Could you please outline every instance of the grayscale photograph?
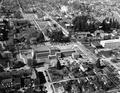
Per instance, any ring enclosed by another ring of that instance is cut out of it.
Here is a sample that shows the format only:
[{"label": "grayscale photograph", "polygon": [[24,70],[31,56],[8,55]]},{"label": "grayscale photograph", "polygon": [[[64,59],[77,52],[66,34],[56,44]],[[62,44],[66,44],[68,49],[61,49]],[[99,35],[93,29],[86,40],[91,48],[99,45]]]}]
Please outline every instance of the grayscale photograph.
[{"label": "grayscale photograph", "polygon": [[120,0],[0,0],[0,93],[120,93]]}]

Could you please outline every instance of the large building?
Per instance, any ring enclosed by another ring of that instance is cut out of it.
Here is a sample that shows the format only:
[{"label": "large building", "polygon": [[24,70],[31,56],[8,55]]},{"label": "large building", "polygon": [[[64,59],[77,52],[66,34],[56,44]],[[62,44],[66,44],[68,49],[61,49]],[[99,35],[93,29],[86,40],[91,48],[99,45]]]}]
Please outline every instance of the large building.
[{"label": "large building", "polygon": [[109,40],[106,40],[100,41],[100,44],[103,46],[101,47],[112,49],[119,48],[120,46],[120,39],[113,39]]}]

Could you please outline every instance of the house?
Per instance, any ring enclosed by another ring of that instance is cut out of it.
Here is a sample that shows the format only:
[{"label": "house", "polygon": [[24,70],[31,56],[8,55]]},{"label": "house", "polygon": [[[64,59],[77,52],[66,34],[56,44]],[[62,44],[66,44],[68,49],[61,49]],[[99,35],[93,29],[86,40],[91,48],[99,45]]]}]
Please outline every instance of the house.
[{"label": "house", "polygon": [[1,53],[2,57],[5,58],[13,58],[13,56],[12,52],[8,51],[5,51]]},{"label": "house", "polygon": [[72,28],[73,26],[73,24],[69,23],[65,23],[65,26],[68,28]]},{"label": "house", "polygon": [[0,22],[0,28],[2,28],[6,25],[5,24]]},{"label": "house", "polygon": [[108,40],[112,38],[112,35],[110,33],[109,35],[105,35],[103,39],[106,40]]},{"label": "house", "polygon": [[4,50],[5,49],[5,45],[1,40],[0,42],[0,51]]},{"label": "house", "polygon": [[99,35],[104,34],[104,31],[100,30],[98,30],[94,32],[95,37],[96,36],[101,36]]},{"label": "house", "polygon": [[0,28],[5,26],[5,24],[3,22],[3,18],[0,18]]},{"label": "house", "polygon": [[74,52],[76,53],[72,53],[72,57],[75,59],[82,58],[82,56],[78,53]]},{"label": "house", "polygon": [[51,60],[50,61],[50,65],[51,67],[55,67],[58,61],[57,59],[53,59]]},{"label": "house", "polygon": [[81,33],[77,33],[76,35],[78,39],[81,38],[87,37],[87,34],[90,34],[90,32],[79,32]]},{"label": "house", "polygon": [[55,17],[57,20],[58,21],[62,20],[62,17],[57,16]]},{"label": "house", "polygon": [[32,49],[28,49],[24,50],[20,50],[20,53],[23,55],[25,55],[29,58],[33,58],[34,54],[34,50]]},{"label": "house", "polygon": [[48,16],[44,16],[43,19],[45,21],[50,21],[50,18]]},{"label": "house", "polygon": [[55,56],[57,57],[55,58],[58,58],[62,56],[61,52],[56,52]]}]

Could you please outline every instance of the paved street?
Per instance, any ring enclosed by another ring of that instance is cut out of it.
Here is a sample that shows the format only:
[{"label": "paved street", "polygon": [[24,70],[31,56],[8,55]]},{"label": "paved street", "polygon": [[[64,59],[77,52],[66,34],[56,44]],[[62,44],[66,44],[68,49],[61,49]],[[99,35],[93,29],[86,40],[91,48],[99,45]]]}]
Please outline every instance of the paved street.
[{"label": "paved street", "polygon": [[38,7],[38,9],[39,9],[44,13],[45,13],[48,18],[49,16],[49,20],[50,18],[52,22],[58,25],[58,27],[62,28],[62,30],[64,34],[64,35],[68,36],[69,32],[64,28],[57,22],[46,12],[42,10],[42,9]]},{"label": "paved street", "polygon": [[[97,57],[95,54],[92,53],[89,49],[86,48],[81,42],[77,41],[77,45],[73,47],[78,47],[79,50],[80,50],[79,53],[82,52],[84,55],[86,55],[86,56],[89,59],[90,62],[95,63],[98,58]],[[78,46],[77,46],[78,45]]]}]

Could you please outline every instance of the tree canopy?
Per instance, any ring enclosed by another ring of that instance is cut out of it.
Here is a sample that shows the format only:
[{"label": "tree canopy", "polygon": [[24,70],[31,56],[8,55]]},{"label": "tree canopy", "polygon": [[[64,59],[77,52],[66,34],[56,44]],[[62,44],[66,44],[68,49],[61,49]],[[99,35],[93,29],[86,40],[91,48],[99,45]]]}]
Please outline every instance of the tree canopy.
[{"label": "tree canopy", "polygon": [[120,24],[119,23],[116,19],[107,17],[108,18],[105,18],[101,24],[102,28],[103,31],[104,29],[104,31],[109,33],[110,31],[111,33],[113,29],[119,29],[120,28]]},{"label": "tree canopy", "polygon": [[45,41],[45,40],[44,36],[42,32],[40,32],[36,39],[37,41],[37,42],[41,43]]},{"label": "tree canopy", "polygon": [[73,20],[74,30],[76,32],[91,32],[91,33],[98,29],[99,25],[97,21],[92,17],[88,15],[80,15],[82,16],[78,16]]},{"label": "tree canopy", "polygon": [[60,31],[54,31],[52,32],[50,37],[52,42],[69,42],[70,41],[70,37],[69,36],[67,37],[63,34],[62,30],[58,30]]},{"label": "tree canopy", "polygon": [[[118,21],[117,20],[117,19],[106,17],[102,22],[102,23],[96,20],[92,17],[89,15],[83,15],[75,17],[74,21],[73,19],[74,31],[77,32],[91,32],[92,33],[98,29],[100,29],[107,33],[111,33],[114,29],[120,29],[120,25]],[[102,26],[102,28],[98,28],[101,26]]]}]

